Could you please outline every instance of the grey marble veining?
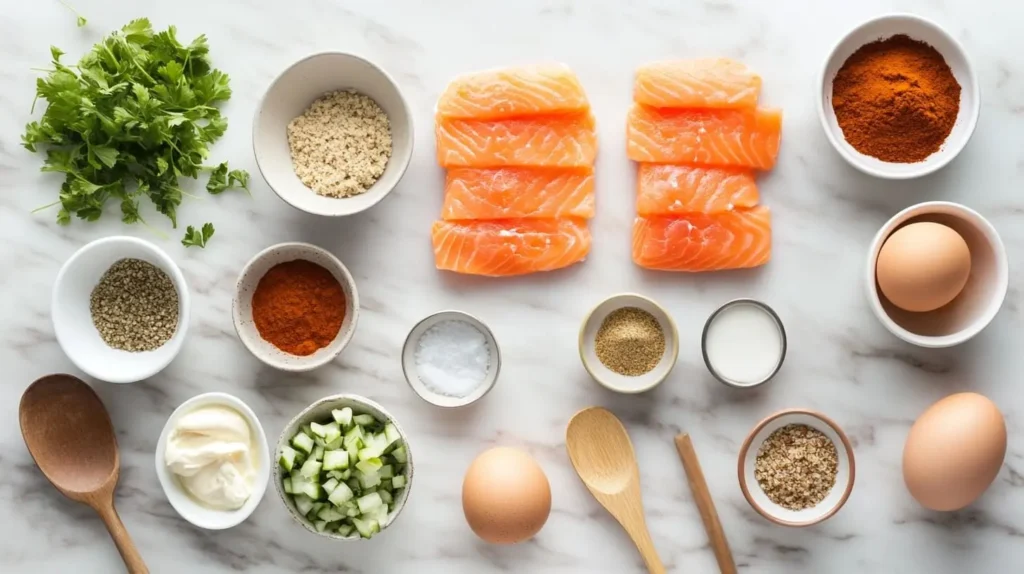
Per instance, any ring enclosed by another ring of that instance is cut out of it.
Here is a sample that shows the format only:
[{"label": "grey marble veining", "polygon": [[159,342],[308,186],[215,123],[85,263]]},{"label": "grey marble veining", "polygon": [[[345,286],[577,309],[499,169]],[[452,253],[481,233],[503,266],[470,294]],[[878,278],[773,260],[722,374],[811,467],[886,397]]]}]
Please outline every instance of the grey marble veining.
[{"label": "grey marble veining", "polygon": [[[124,464],[117,507],[153,572],[541,573],[640,573],[642,564],[623,532],[578,483],[564,451],[564,426],[575,410],[593,403],[608,406],[625,421],[636,446],[653,540],[673,573],[717,571],[671,439],[680,429],[692,434],[742,573],[1003,573],[1024,568],[1024,410],[1021,302],[1024,202],[1018,188],[1024,169],[1024,78],[1021,4],[943,0],[779,1],[541,2],[273,0],[73,1],[90,22],[83,30],[56,0],[10,1],[0,11],[0,202],[0,364],[5,372],[0,437],[0,571],[41,573],[121,571],[119,558],[99,520],[87,509],[64,499],[41,477],[24,448],[17,424],[17,398],[31,381],[47,372],[75,371],[55,342],[49,318],[50,289],[60,264],[86,241],[121,232],[156,240],[180,264],[193,292],[192,325],[182,353],[162,374],[140,384],[93,384],[112,413]],[[252,199],[236,192],[185,203],[179,213],[182,222],[215,221],[218,233],[206,251],[190,250],[107,216],[101,223],[56,227],[52,212],[29,214],[55,197],[59,179],[38,171],[41,160],[18,145],[34,92],[34,68],[47,65],[50,43],[76,57],[109,30],[146,15],[160,28],[175,23],[182,39],[207,33],[216,65],[231,74],[234,96],[224,110],[232,125],[213,153],[254,174]],[[442,275],[433,270],[428,229],[440,210],[442,173],[433,159],[432,107],[449,78],[464,71],[539,60],[565,61],[578,72],[598,117],[601,146],[593,254],[586,263],[561,273],[493,282]],[[174,407],[197,393],[216,390],[234,393],[252,406],[273,438],[293,414],[322,395],[343,391],[367,394],[394,412],[412,436],[418,467],[410,505],[389,532],[368,543],[341,545],[318,539],[293,525],[272,489],[247,523],[226,532],[202,532],[177,517],[156,481],[153,454],[159,431]],[[763,201],[774,210],[774,261],[760,271],[686,277],[645,273],[630,264],[629,242],[635,168],[624,154],[624,125],[634,67],[653,59],[722,55],[741,58],[765,77],[762,101],[787,112],[778,169],[761,179]],[[828,146],[815,113],[816,76],[829,48],[849,27],[895,8],[942,22],[966,46],[980,76],[983,107],[975,138],[955,163],[932,177],[906,183],[880,182],[850,169]],[[400,189],[374,210],[342,221],[301,215],[278,200],[259,177],[250,147],[251,119],[263,90],[280,70],[310,52],[335,49],[362,53],[392,72],[405,91],[416,121],[416,154]],[[1011,289],[1002,313],[981,336],[954,351],[909,348],[886,333],[871,315],[862,294],[861,273],[868,241],[882,223],[900,208],[927,199],[960,200],[987,215],[1000,230],[1011,258]],[[249,355],[234,334],[229,311],[236,275],[251,254],[285,239],[310,241],[336,252],[356,277],[364,306],[353,345],[334,363],[309,375],[290,375],[267,369]],[[793,406],[820,408],[844,426],[855,445],[858,480],[848,506],[824,525],[798,531],[772,526],[749,508],[737,487],[735,454],[749,427],[776,409]],[[967,511],[943,515],[922,510],[908,495],[901,480],[901,447],[912,421],[934,400],[957,390],[977,390],[996,401],[1006,416],[1011,438],[1006,462],[990,491]],[[590,381],[578,360],[575,335],[589,306],[624,289],[648,294],[670,308],[680,326],[681,360],[667,383],[640,397],[615,396]],[[430,408],[403,382],[398,355],[406,333],[420,317],[447,306],[460,308],[486,319],[502,345],[504,368],[498,386],[479,406],[453,412]],[[475,539],[461,516],[461,475],[477,451],[494,444],[522,445],[538,459],[550,478],[555,508],[538,537],[515,547],[491,547]],[[741,295],[767,300],[785,320],[791,346],[784,369],[772,384],[753,394],[726,389],[707,375],[699,356],[699,334],[705,318],[718,304]]]}]

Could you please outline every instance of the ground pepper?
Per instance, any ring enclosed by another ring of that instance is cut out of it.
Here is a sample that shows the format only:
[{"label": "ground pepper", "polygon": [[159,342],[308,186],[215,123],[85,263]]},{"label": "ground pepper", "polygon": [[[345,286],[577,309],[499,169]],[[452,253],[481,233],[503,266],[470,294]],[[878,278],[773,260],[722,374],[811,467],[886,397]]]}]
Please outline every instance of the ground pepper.
[{"label": "ground pepper", "polygon": [[275,265],[259,280],[252,299],[252,310],[254,323],[261,337],[281,350],[292,355],[306,356],[330,344],[338,334],[345,315],[345,295],[339,282],[328,270],[314,263],[303,260],[295,260]]},{"label": "ground pepper", "polygon": [[897,35],[864,45],[847,59],[833,81],[832,105],[839,125],[847,142],[861,153],[892,163],[913,163],[922,161],[939,149],[951,132],[959,112],[961,88],[941,54],[931,46],[904,35]]}]

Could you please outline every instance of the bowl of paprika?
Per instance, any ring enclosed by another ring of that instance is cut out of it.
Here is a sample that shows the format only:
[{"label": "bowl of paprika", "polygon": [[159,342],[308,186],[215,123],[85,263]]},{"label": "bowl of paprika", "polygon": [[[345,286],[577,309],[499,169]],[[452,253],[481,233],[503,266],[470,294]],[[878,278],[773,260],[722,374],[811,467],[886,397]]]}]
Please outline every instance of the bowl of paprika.
[{"label": "bowl of paprika", "polygon": [[867,174],[886,179],[910,179],[930,174],[950,163],[968,143],[977,125],[980,109],[980,88],[975,72],[965,51],[959,42],[936,23],[910,14],[894,14],[873,19],[852,30],[838,42],[824,63],[819,79],[821,93],[817,99],[819,117],[827,137],[839,154],[854,167]]},{"label": "bowl of paprika", "polygon": [[331,361],[350,343],[358,319],[359,301],[354,280],[345,266],[327,250],[310,244],[294,242],[274,245],[258,253],[244,267],[237,282],[232,309],[234,326],[241,341],[255,357],[271,367],[292,372],[310,371]]}]

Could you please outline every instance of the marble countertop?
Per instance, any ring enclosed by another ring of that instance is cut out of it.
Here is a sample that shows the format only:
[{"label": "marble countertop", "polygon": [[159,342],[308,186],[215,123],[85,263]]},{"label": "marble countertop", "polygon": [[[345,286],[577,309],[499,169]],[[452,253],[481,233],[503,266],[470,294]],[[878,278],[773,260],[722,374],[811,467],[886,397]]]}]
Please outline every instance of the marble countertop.
[{"label": "marble countertop", "polygon": [[[122,479],[116,498],[120,514],[154,573],[317,572],[452,574],[642,572],[641,560],[622,531],[589,495],[574,474],[564,449],[564,424],[580,407],[603,404],[623,418],[635,443],[653,541],[672,572],[718,571],[671,439],[679,431],[691,432],[741,572],[759,573],[997,573],[1024,564],[1024,412],[1021,295],[1024,203],[1015,180],[1024,174],[1024,85],[1023,4],[1005,2],[995,11],[965,0],[862,0],[858,2],[705,0],[698,2],[510,2],[343,2],[339,0],[71,1],[90,21],[83,29],[57,0],[8,2],[0,16],[0,278],[0,362],[4,370],[0,462],[0,571],[116,573],[122,564],[101,523],[89,509],[64,499],[43,479],[26,451],[17,426],[17,399],[31,380],[51,372],[76,372],[55,341],[50,319],[50,290],[59,267],[76,249],[93,239],[121,232],[157,241],[179,263],[194,293],[190,334],[179,357],[159,376],[130,386],[92,382],[110,411],[122,450]],[[47,65],[51,43],[76,58],[103,35],[141,15],[160,28],[177,24],[182,40],[207,33],[215,65],[231,74],[234,95],[224,110],[232,126],[213,154],[253,173],[252,199],[236,192],[186,203],[179,212],[182,222],[215,221],[218,233],[206,251],[188,249],[107,215],[98,223],[56,227],[52,213],[29,214],[55,198],[58,179],[38,171],[41,160],[18,145],[33,97],[35,68]],[[579,73],[599,121],[598,206],[592,255],[586,263],[556,274],[497,281],[442,275],[433,269],[428,233],[441,204],[442,173],[433,159],[432,106],[449,78],[464,71],[538,60],[566,61]],[[319,539],[292,524],[272,489],[247,523],[226,532],[199,531],[175,515],[158,485],[152,456],[165,418],[185,399],[205,391],[228,391],[248,402],[273,438],[290,417],[320,396],[345,391],[372,396],[397,415],[413,439],[418,467],[410,504],[388,533],[366,543],[345,545]],[[625,158],[623,133],[633,68],[646,60],[725,55],[744,60],[764,77],[763,102],[786,109],[784,140],[777,170],[761,179],[763,200],[774,210],[774,258],[762,271],[692,276],[644,273],[630,263],[629,244],[635,166]],[[981,83],[983,107],[975,138],[956,162],[931,178],[903,183],[877,181],[850,169],[828,145],[815,113],[816,77],[829,48],[848,29],[893,7],[938,20],[967,46]],[[385,202],[361,216],[336,221],[298,213],[279,200],[259,177],[250,147],[251,119],[260,96],[276,74],[306,53],[343,49],[366,55],[394,74],[408,98],[416,121],[416,153],[403,183]],[[1011,258],[1011,285],[1004,309],[985,333],[954,351],[912,349],[888,334],[871,314],[863,296],[862,267],[869,239],[889,216],[907,205],[930,199],[961,201],[985,214],[1001,232]],[[353,343],[334,363],[311,374],[290,375],[266,368],[247,352],[233,332],[230,310],[236,275],[252,254],[273,243],[306,240],[331,250],[347,264],[358,284],[364,308]],[[823,410],[848,431],[857,455],[857,483],[847,507],[824,525],[800,530],[773,526],[750,509],[737,486],[735,457],[744,435],[758,420],[778,409],[799,406]],[[980,392],[995,400],[1007,417],[1011,441],[1005,463],[989,492],[968,510],[945,515],[925,511],[909,497],[901,478],[902,444],[914,419],[933,401],[960,389]],[[681,358],[669,380],[653,392],[634,397],[613,395],[590,381],[577,356],[576,335],[584,312],[606,295],[637,290],[667,305],[680,326]],[[452,412],[429,407],[403,381],[398,357],[405,334],[419,318],[452,306],[485,318],[501,343],[504,362],[499,385],[478,406]],[[551,481],[554,511],[537,538],[513,547],[486,546],[467,529],[459,503],[462,473],[476,453],[493,444],[522,445],[538,459]],[[704,320],[718,304],[744,295],[773,304],[787,325],[790,352],[779,378],[758,393],[734,392],[711,380],[700,359],[699,336]]]}]

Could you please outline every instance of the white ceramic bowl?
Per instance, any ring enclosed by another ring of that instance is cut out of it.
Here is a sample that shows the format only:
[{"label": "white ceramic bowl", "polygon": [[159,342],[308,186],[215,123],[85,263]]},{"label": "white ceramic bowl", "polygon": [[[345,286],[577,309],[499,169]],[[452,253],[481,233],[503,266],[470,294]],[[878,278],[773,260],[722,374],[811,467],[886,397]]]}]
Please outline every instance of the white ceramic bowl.
[{"label": "white ceramic bowl", "polygon": [[[323,422],[332,420],[331,410],[347,407],[351,408],[355,414],[371,414],[379,421],[393,424],[402,438],[407,453],[406,474],[406,487],[400,491],[394,502],[394,508],[389,514],[388,523],[380,525],[382,533],[395,521],[405,506],[411,491],[414,475],[414,463],[413,454],[407,435],[397,420],[379,404],[362,396],[350,394],[339,394],[322,398],[306,408],[297,415],[286,425],[279,438],[274,453],[274,461],[278,458],[282,447],[288,445],[290,440],[299,430],[302,425],[312,422]],[[313,524],[298,511],[292,498],[283,491],[281,467],[276,462],[273,466],[273,480],[280,498],[286,507],[294,521],[313,534],[337,540],[364,540],[357,533],[344,537],[336,533],[326,532],[318,532]]]},{"label": "white ceramic bowl", "polygon": [[[827,137],[839,154],[854,167],[868,174],[884,179],[909,179],[923,176],[937,171],[953,160],[968,143],[976,127],[980,111],[980,88],[975,72],[965,51],[956,39],[936,24],[923,18],[907,14],[894,14],[873,19],[853,29],[838,42],[825,61],[819,80],[818,114]],[[850,56],[863,45],[899,34],[903,34],[932,46],[942,55],[961,87],[960,108],[956,122],[946,141],[939,150],[921,162],[905,164],[884,162],[876,158],[860,153],[847,142],[838,124],[832,105],[832,85],[835,75]]]},{"label": "white ceramic bowl", "polygon": [[[852,491],[855,479],[855,461],[852,447],[846,435],[834,421],[818,412],[802,409],[788,409],[771,415],[756,425],[746,438],[740,449],[738,461],[738,475],[741,491],[753,509],[770,521],[780,525],[796,527],[808,526],[822,522],[837,513],[847,501]],[[759,486],[754,473],[758,449],[771,433],[778,429],[793,424],[802,424],[818,430],[828,437],[836,447],[838,462],[836,483],[823,500],[813,507],[797,511],[791,510],[772,502]]]},{"label": "white ceramic bowl", "polygon": [[[387,73],[372,63],[356,55],[337,52],[312,54],[290,66],[275,79],[261,101],[253,122],[253,147],[258,167],[266,182],[281,199],[296,208],[312,214],[328,216],[344,216],[361,212],[375,205],[394,189],[402,178],[412,157],[413,145],[413,122],[409,108],[396,83]],[[315,100],[327,92],[350,89],[370,97],[382,108],[389,118],[393,143],[392,154],[382,176],[369,190],[357,196],[345,198],[333,198],[321,196],[305,186],[294,172],[286,133],[287,125],[306,110]]]},{"label": "white ceramic bowl", "polygon": [[[962,205],[949,202],[926,202],[909,207],[893,216],[876,234],[869,249],[864,277],[869,305],[876,316],[886,328],[900,339],[922,347],[935,348],[949,347],[965,342],[983,330],[997,314],[1003,303],[1008,287],[1008,264],[1006,250],[995,227],[978,213]],[[907,223],[930,221],[949,226],[963,237],[971,254],[971,271],[967,282],[960,294],[952,302],[937,310],[925,313],[908,312],[892,305],[881,293],[876,280],[877,259],[882,246],[892,233]]]},{"label": "white ceramic bowl", "polygon": [[[451,310],[435,313],[425,318],[415,325],[406,338],[402,352],[402,363],[403,373],[408,384],[422,399],[434,405],[444,407],[456,407],[468,405],[480,399],[492,389],[497,380],[501,365],[501,353],[494,335],[484,323],[472,315],[460,311]],[[418,377],[415,356],[418,342],[423,333],[436,324],[449,320],[461,321],[471,325],[483,334],[492,352],[485,379],[473,392],[463,397],[454,397],[433,392]]]},{"label": "white ceramic bowl", "polygon": [[[652,389],[665,380],[677,362],[678,354],[678,334],[676,326],[667,311],[651,299],[637,294],[626,293],[612,296],[601,302],[586,316],[581,327],[578,342],[580,356],[584,367],[594,380],[603,386],[613,391],[629,394],[640,393]],[[610,313],[624,307],[635,307],[651,313],[657,320],[664,334],[665,340],[665,350],[661,360],[655,368],[641,376],[626,376],[618,374],[607,367],[597,358],[595,347],[596,335],[602,323]]]},{"label": "white ceramic bowl", "polygon": [[[80,369],[91,377],[113,383],[131,383],[151,377],[167,366],[179,352],[186,335],[189,322],[190,300],[188,286],[179,268],[165,252],[150,242],[127,236],[114,236],[96,240],[85,245],[68,259],[58,273],[52,293],[52,320],[57,340],[67,356]],[[179,297],[179,312],[177,329],[171,339],[155,350],[142,352],[130,352],[111,348],[102,339],[92,320],[90,309],[90,295],[103,274],[116,262],[126,258],[144,260],[163,270],[173,283]]]},{"label": "white ceramic bowl", "polygon": [[[198,527],[211,530],[222,530],[238,525],[249,517],[263,498],[270,478],[272,462],[264,429],[255,414],[243,401],[229,394],[218,392],[211,392],[196,396],[184,402],[171,414],[160,435],[157,446],[155,460],[156,473],[169,502],[182,518]],[[165,462],[166,443],[179,419],[195,409],[209,406],[226,406],[240,413],[248,423],[253,437],[256,474],[250,498],[237,510],[212,509],[202,505],[186,492],[175,475],[167,469]]]},{"label": "white ceramic bowl", "polygon": [[[257,358],[269,366],[286,371],[299,372],[312,370],[334,360],[350,341],[357,325],[359,309],[358,294],[354,280],[348,270],[333,254],[322,248],[306,243],[293,242],[274,245],[258,253],[244,267],[236,284],[236,292],[232,306],[233,320],[236,332],[247,349]],[[262,338],[257,330],[252,318],[252,297],[261,278],[273,267],[278,264],[299,259],[309,261],[325,268],[337,279],[343,289],[345,300],[345,313],[339,332],[330,344],[309,355],[303,356],[292,355],[284,352]]]}]

